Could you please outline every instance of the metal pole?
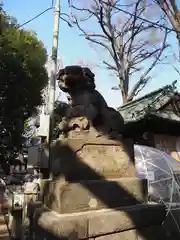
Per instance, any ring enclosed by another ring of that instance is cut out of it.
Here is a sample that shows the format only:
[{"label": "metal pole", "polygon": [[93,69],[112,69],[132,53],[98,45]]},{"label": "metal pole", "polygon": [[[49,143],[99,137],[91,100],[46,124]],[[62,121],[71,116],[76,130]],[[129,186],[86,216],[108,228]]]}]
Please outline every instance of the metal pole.
[{"label": "metal pole", "polygon": [[53,115],[55,99],[56,85],[57,64],[58,47],[59,31],[60,10],[60,0],[56,0],[56,3],[54,11],[54,28],[53,35],[52,54],[51,58],[52,62],[52,65],[50,77],[49,92],[48,104],[49,114],[49,134],[47,140],[49,147],[49,172],[50,174],[51,162],[51,151],[50,146],[52,138],[54,126],[54,113]]}]

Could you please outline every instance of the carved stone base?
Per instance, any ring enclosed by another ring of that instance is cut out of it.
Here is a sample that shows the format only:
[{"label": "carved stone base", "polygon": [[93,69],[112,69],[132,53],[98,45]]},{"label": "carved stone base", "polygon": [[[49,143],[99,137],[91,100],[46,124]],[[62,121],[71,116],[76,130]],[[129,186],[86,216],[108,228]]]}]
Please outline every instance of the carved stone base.
[{"label": "carved stone base", "polygon": [[42,191],[42,199],[45,205],[56,212],[61,213],[72,213],[86,211],[103,209],[104,208],[116,208],[138,204],[143,202],[147,202],[147,184],[146,180],[141,180],[133,178],[121,178],[115,181],[111,180],[111,181],[102,180],[96,181],[79,181],[79,183],[63,183],[60,181],[45,182]]},{"label": "carved stone base", "polygon": [[60,141],[55,142],[52,147],[53,156],[52,161],[52,172],[56,180],[60,176],[64,175],[65,179],[68,181],[93,180],[112,179],[124,177],[136,177],[136,173],[134,163],[134,156],[133,141],[130,139],[126,139],[119,141],[112,140],[103,138],[99,138],[95,139],[69,139],[64,142]]}]

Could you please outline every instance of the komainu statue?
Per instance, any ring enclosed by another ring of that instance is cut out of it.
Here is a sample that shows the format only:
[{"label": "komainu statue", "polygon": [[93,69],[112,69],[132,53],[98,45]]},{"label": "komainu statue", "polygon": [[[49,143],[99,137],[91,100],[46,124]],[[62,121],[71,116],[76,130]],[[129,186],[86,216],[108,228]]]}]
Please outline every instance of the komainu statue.
[{"label": "komainu statue", "polygon": [[67,122],[66,127],[64,130],[70,138],[83,137],[89,136],[93,137],[99,137],[103,135],[109,136],[114,139],[118,137],[123,133],[124,123],[122,116],[114,109],[109,107],[103,97],[95,88],[95,75],[91,72],[89,68],[77,66],[68,66],[63,69],[61,69],[58,75],[59,85],[60,89],[68,94],[68,98],[70,105],[70,107],[67,113],[66,120]]}]

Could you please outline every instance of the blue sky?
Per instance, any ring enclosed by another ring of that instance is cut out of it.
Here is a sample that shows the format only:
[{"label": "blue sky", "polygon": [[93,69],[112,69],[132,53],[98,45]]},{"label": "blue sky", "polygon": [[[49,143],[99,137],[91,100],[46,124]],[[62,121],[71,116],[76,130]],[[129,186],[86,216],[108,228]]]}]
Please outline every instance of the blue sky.
[{"label": "blue sky", "polygon": [[[87,41],[80,37],[77,29],[68,27],[67,24],[62,21],[60,23],[59,48],[59,56],[63,59],[64,65],[75,64],[77,61],[82,60],[85,62],[93,62],[98,63],[100,62],[100,58],[95,50],[90,47]],[[51,6],[51,0],[4,0],[4,8],[7,12],[7,13],[16,17],[19,23],[22,24],[42,11]],[[110,75],[107,71],[103,69],[95,68],[96,80],[96,84],[97,88],[103,95],[107,101],[109,105],[113,107],[117,107],[121,104],[121,100],[120,91],[116,91],[110,90],[112,86],[118,86],[118,80]],[[53,11],[51,10],[43,15],[37,19],[26,25],[26,28],[30,29],[36,32],[40,40],[42,40],[49,54],[51,54],[52,39],[53,29]],[[153,79],[147,86],[139,95],[143,95],[164,85],[169,84],[174,80],[179,78],[178,74],[176,74],[171,66],[163,65],[158,67],[156,71],[152,73]],[[62,11],[67,12],[69,11],[68,8],[67,0],[61,0],[62,6]],[[169,43],[176,47],[176,39],[171,34],[169,38]]]}]

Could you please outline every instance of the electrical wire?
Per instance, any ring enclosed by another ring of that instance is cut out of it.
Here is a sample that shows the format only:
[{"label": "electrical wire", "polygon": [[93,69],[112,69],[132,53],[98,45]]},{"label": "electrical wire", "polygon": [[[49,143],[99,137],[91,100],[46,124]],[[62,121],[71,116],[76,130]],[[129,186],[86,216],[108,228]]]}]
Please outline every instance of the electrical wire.
[{"label": "electrical wire", "polygon": [[53,7],[49,7],[51,8],[48,8],[40,13],[34,17],[25,22],[19,26],[17,27],[20,28],[24,26],[38,18],[45,13],[50,10],[54,8]]},{"label": "electrical wire", "polygon": [[50,10],[52,10],[54,7],[54,0],[52,0],[51,5],[52,6],[44,10],[38,14],[34,17],[30,19],[22,24],[17,27],[19,28],[24,27],[26,25],[38,18],[42,15]]},{"label": "electrical wire", "polygon": [[[178,31],[172,28],[164,26],[164,25],[148,20],[142,17],[141,17],[129,12],[129,11],[124,10],[115,6],[113,6],[114,9],[119,10],[119,11],[124,13],[130,16],[135,17],[138,19],[153,25],[157,27],[159,27],[170,31],[171,32],[180,33],[180,31]],[[103,3],[107,5],[109,4],[105,2],[104,2]]]},{"label": "electrical wire", "polygon": [[[153,25],[157,27],[162,28],[171,32],[180,33],[180,31],[178,31],[172,28],[164,26],[164,25],[157,23],[159,22],[154,22],[139,16],[137,16],[137,15],[123,9],[115,6],[113,6],[113,8],[128,15],[132,17],[136,17],[138,19]],[[72,1],[73,0],[68,0],[69,8],[73,8]],[[105,1],[103,1],[102,0],[101,5],[104,4],[109,6],[109,3]],[[83,8],[82,11],[84,10]]]}]

